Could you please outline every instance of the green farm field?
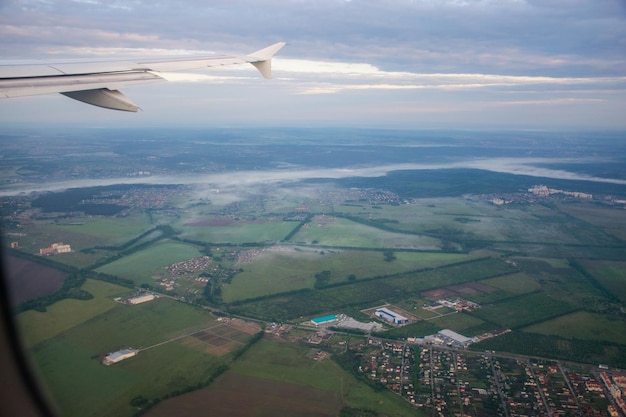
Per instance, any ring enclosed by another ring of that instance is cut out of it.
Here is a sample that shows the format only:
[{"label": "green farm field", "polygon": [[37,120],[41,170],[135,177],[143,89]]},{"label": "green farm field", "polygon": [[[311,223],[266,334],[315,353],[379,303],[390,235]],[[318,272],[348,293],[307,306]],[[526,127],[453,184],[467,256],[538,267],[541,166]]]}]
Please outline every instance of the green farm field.
[{"label": "green farm field", "polygon": [[466,313],[460,312],[462,313],[458,313],[448,314],[440,317],[434,318],[429,320],[430,323],[439,327],[442,329],[450,329],[458,332],[462,334],[465,329],[476,327],[483,325],[484,323],[483,321],[477,318]]},{"label": "green farm field", "polygon": [[[22,250],[32,253],[38,253],[40,248],[46,247],[55,242],[63,242],[71,245],[74,252],[55,257],[55,261],[79,267],[85,267],[108,255],[106,251],[93,250],[92,248],[99,246],[119,246],[136,237],[150,228],[148,215],[138,213],[123,217],[112,218],[103,216],[75,217],[65,219],[45,220],[37,220],[24,227],[25,238],[20,239],[20,246]],[[80,252],[84,249],[90,249],[91,253]]]},{"label": "green farm field", "polygon": [[[103,356],[112,351],[124,347],[143,348],[156,344],[215,325],[215,319],[207,312],[173,300],[161,298],[153,301],[135,306],[118,304],[97,314],[91,313],[91,319],[73,325],[59,333],[40,342],[32,348],[33,358],[41,377],[46,383],[54,397],[61,415],[82,415],[86,416],[111,415],[130,416],[134,411],[129,405],[129,400],[139,395],[149,398],[157,398],[170,392],[201,383],[221,364],[223,359],[207,354],[197,349],[186,347],[180,339],[140,352],[138,356],[124,362],[107,367],[100,363]],[[83,303],[98,303],[95,299]],[[74,309],[74,313],[80,315],[82,311]]]},{"label": "green farm field", "polygon": [[563,243],[605,242],[610,241],[605,234],[592,228],[586,228],[582,235],[579,226],[574,234],[570,225],[572,218],[564,215],[554,209],[539,205],[515,207],[502,207],[481,201],[446,198],[444,199],[420,199],[410,205],[384,207],[380,210],[359,211],[353,210],[350,214],[368,221],[387,220],[384,224],[387,229],[416,233],[433,232],[443,234],[451,234],[462,239],[496,241],[543,242],[550,243],[556,241]]},{"label": "green farm field", "polygon": [[135,348],[144,348],[160,342],[211,326],[214,322],[214,318],[206,311],[166,298],[160,298],[153,301],[137,305],[128,305],[120,304],[92,319],[86,327],[76,330],[88,340],[79,342],[82,346],[92,349],[91,355],[113,350],[126,346],[131,346]]},{"label": "green farm field", "polygon": [[404,416],[415,415],[415,410],[407,403],[390,392],[375,392],[369,387],[358,382],[333,362],[329,360],[318,362],[306,357],[311,348],[291,344],[279,343],[264,340],[257,345],[232,367],[232,372],[242,375],[252,376],[270,381],[282,381],[290,383],[309,386],[323,390],[329,390],[335,393],[340,402],[350,406],[364,408],[397,416]]},{"label": "green farm field", "polygon": [[425,236],[413,235],[389,232],[341,218],[329,216],[318,216],[301,228],[291,240],[295,242],[305,242],[309,244],[318,244],[324,246],[367,248],[382,248],[397,249],[401,248],[427,250],[438,250],[441,246],[441,242],[437,239]]},{"label": "green farm field", "polygon": [[169,399],[150,409],[145,415],[149,417],[193,417],[206,414],[210,409],[210,415],[236,417],[295,416],[337,417],[341,405],[335,392],[315,388],[307,385],[293,384],[281,381],[271,381],[261,378],[229,372],[218,378],[210,387]]},{"label": "green farm field", "polygon": [[309,316],[323,313],[334,314],[340,309],[352,306],[363,308],[379,305],[385,302],[389,302],[415,296],[418,292],[444,286],[483,279],[487,277],[515,272],[514,268],[498,259],[494,258],[482,258],[443,266],[439,268],[416,272],[411,272],[387,278],[350,282],[344,285],[330,286],[326,288],[305,291],[289,294],[278,294],[258,300],[236,302],[231,308],[238,314],[260,317],[275,321],[296,319],[301,316]]},{"label": "green farm field", "polygon": [[590,260],[580,260],[581,263],[599,284],[612,294],[621,300],[622,303],[626,303],[626,262],[614,261]]},{"label": "green farm field", "polygon": [[380,414],[403,417],[423,415],[393,393],[386,391],[377,391],[358,381],[331,360],[315,361],[311,358],[311,348],[290,343],[261,340],[212,385],[199,391],[168,400],[151,409],[146,415],[150,417],[168,416],[174,414],[189,417],[203,413],[208,407],[217,414],[238,417],[254,415],[286,415],[331,417],[339,415],[339,410],[344,406],[371,410]]},{"label": "green farm field", "polygon": [[[211,326],[215,320],[208,312],[168,298],[159,298],[150,302],[137,305],[129,305],[117,303],[111,300],[113,307],[109,305],[98,314],[94,313],[89,303],[96,304],[102,303],[95,299],[83,302],[84,309],[74,308],[73,313],[77,315],[84,314],[88,319],[80,322],[68,324],[56,336],[63,339],[72,341],[84,348],[89,350],[89,355],[101,355],[125,346],[131,346],[135,348],[144,348],[154,344]],[[40,348],[41,342],[35,346],[36,350]],[[91,317],[87,316],[91,311]]]},{"label": "green farm field", "polygon": [[393,304],[396,305],[400,308],[405,310],[411,312],[411,314],[422,320],[429,319],[436,317],[441,316],[441,314],[435,311],[428,310],[423,308],[424,304],[425,305],[431,304],[431,301],[424,298],[414,297],[408,297],[397,301]]},{"label": "green farm field", "polygon": [[202,225],[201,221],[196,225],[189,225],[181,224],[176,228],[182,231],[180,237],[186,239],[196,241],[211,243],[225,243],[238,244],[271,241],[280,241],[292,231],[298,224],[297,222],[284,221],[280,220],[271,220],[259,222],[237,222],[236,224],[220,225],[212,225],[209,218],[206,225]]},{"label": "green farm field", "polygon": [[386,223],[387,227],[397,230],[419,233],[444,227],[453,223],[456,217],[470,217],[476,220],[480,220],[491,215],[498,216],[493,206],[477,202],[471,202],[453,198],[425,198],[416,200],[412,204],[396,206],[384,206],[380,209],[374,210],[369,207],[359,208],[341,206],[336,208],[335,211],[347,212],[352,215],[364,218],[381,219],[386,219],[394,221]]},{"label": "green farm field", "polygon": [[481,283],[500,289],[513,294],[521,294],[533,292],[538,290],[542,287],[534,278],[523,272],[492,278],[481,281]]},{"label": "green farm field", "polygon": [[313,288],[316,273],[326,270],[331,271],[330,284],[346,282],[349,275],[354,274],[357,280],[377,276],[394,274],[426,268],[430,268],[473,258],[482,254],[456,254],[421,252],[395,252],[396,259],[392,262],[385,262],[383,253],[377,251],[323,250],[302,249],[296,250],[274,251],[268,250],[261,252],[251,264],[237,264],[245,270],[236,276],[231,283],[223,286],[223,300],[228,302],[305,288]]},{"label": "green farm field", "polygon": [[523,332],[536,333],[547,335],[555,335],[570,338],[593,340],[601,340],[626,345],[626,321],[622,318],[581,311],[553,319],[521,329]]},{"label": "green farm field", "polygon": [[143,213],[136,213],[126,216],[113,218],[102,216],[78,217],[74,217],[65,221],[58,221],[54,224],[50,225],[50,229],[62,232],[79,234],[89,236],[96,237],[98,246],[109,246],[120,245],[149,229],[150,225],[149,217]]},{"label": "green farm field", "polygon": [[107,367],[100,362],[100,356],[91,354],[91,350],[80,344],[74,333],[64,337],[56,338],[37,349],[33,356],[41,378],[46,383],[61,416],[132,416],[137,410],[129,405],[130,400],[140,395],[146,398],[157,398],[170,392],[203,382],[221,364],[221,359],[215,358],[174,342],[141,353],[137,356],[124,362]]},{"label": "green farm field", "polygon": [[626,241],[626,217],[622,208],[612,208],[604,206],[599,206],[592,203],[579,203],[577,204],[564,204],[558,205],[559,210],[569,215],[599,228],[608,234]]},{"label": "green farm field", "polygon": [[557,300],[542,293],[533,293],[524,295],[496,304],[486,306],[471,313],[472,315],[489,322],[495,323],[501,326],[509,328],[518,328],[528,324],[542,321],[572,311],[575,307],[565,302]]},{"label": "green farm field", "polygon": [[147,248],[97,268],[95,271],[116,276],[134,281],[137,285],[143,283],[153,283],[152,275],[170,264],[196,257],[202,256],[198,249],[194,245],[171,241],[161,241]]},{"label": "green farm field", "polygon": [[89,300],[64,299],[47,308],[47,312],[40,312],[29,310],[19,314],[16,318],[25,347],[31,347],[43,341],[56,336],[63,332],[88,321],[97,316],[119,305],[112,300],[112,297],[127,293],[130,289],[105,282],[93,280],[87,280],[81,288],[95,296]]},{"label": "green farm field", "polygon": [[399,398],[391,392],[381,391],[376,392],[368,386],[358,382],[332,361],[326,360],[319,362],[314,361],[307,357],[310,348],[289,344],[263,341],[253,350],[248,352],[242,361],[236,363],[232,371],[242,375],[248,375],[271,380],[277,380],[306,385],[325,390],[333,390],[343,403],[349,406],[368,409],[393,416],[416,416],[415,410],[407,403]]}]

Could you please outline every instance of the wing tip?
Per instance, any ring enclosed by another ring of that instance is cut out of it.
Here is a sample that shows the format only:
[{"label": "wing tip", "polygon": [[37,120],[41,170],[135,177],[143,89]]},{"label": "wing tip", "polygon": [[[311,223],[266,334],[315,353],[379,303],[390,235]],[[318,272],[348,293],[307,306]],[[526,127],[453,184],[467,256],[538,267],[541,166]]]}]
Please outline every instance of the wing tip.
[{"label": "wing tip", "polygon": [[278,42],[269,46],[252,53],[248,57],[249,61],[262,75],[265,79],[269,79],[272,77],[271,64],[271,60],[274,55],[282,48],[287,44],[284,42]]},{"label": "wing tip", "polygon": [[274,44],[254,52],[249,55],[252,58],[258,59],[260,61],[264,61],[269,60],[282,48],[287,44],[284,42],[278,42]]}]

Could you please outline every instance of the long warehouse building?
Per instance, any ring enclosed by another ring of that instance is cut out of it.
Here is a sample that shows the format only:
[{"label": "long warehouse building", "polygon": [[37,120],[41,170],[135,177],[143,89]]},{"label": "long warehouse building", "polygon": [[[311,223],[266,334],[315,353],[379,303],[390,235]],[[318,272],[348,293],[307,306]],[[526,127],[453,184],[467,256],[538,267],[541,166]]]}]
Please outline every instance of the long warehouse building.
[{"label": "long warehouse building", "polygon": [[409,319],[393,311],[386,308],[380,308],[375,311],[376,316],[394,324],[399,325],[408,323]]},{"label": "long warehouse building", "polygon": [[103,363],[108,366],[137,355],[139,350],[128,348],[130,349],[123,349],[109,354],[104,358]]}]

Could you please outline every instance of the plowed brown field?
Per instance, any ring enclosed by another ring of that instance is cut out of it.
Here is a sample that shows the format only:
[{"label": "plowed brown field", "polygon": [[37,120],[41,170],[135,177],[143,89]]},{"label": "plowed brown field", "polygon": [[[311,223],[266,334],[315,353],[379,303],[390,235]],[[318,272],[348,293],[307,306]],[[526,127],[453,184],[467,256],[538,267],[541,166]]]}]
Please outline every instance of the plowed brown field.
[{"label": "plowed brown field", "polygon": [[338,415],[341,405],[339,400],[332,392],[306,386],[286,383],[240,375],[229,372],[222,376],[209,387],[162,402],[144,414],[148,417],[195,417],[199,416],[262,417],[288,416],[293,417],[330,417]]}]

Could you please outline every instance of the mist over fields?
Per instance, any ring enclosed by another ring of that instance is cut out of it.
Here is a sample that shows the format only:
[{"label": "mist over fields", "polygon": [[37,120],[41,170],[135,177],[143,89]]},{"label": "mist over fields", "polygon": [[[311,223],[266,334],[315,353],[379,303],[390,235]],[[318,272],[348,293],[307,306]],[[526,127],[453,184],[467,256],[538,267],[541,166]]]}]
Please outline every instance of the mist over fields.
[{"label": "mist over fields", "polygon": [[[266,129],[182,130],[170,135],[147,130],[114,131],[85,130],[60,138],[49,138],[20,134],[2,136],[3,165],[19,164],[22,157],[29,154],[29,164],[2,178],[0,194],[5,196],[66,189],[121,184],[177,184],[193,186],[201,192],[208,190],[243,190],[261,185],[294,183],[305,180],[383,177],[396,171],[445,171],[464,170],[561,180],[626,185],[625,152],[619,133],[493,132],[459,132],[384,130]],[[44,156],[34,152],[51,143]]]}]

